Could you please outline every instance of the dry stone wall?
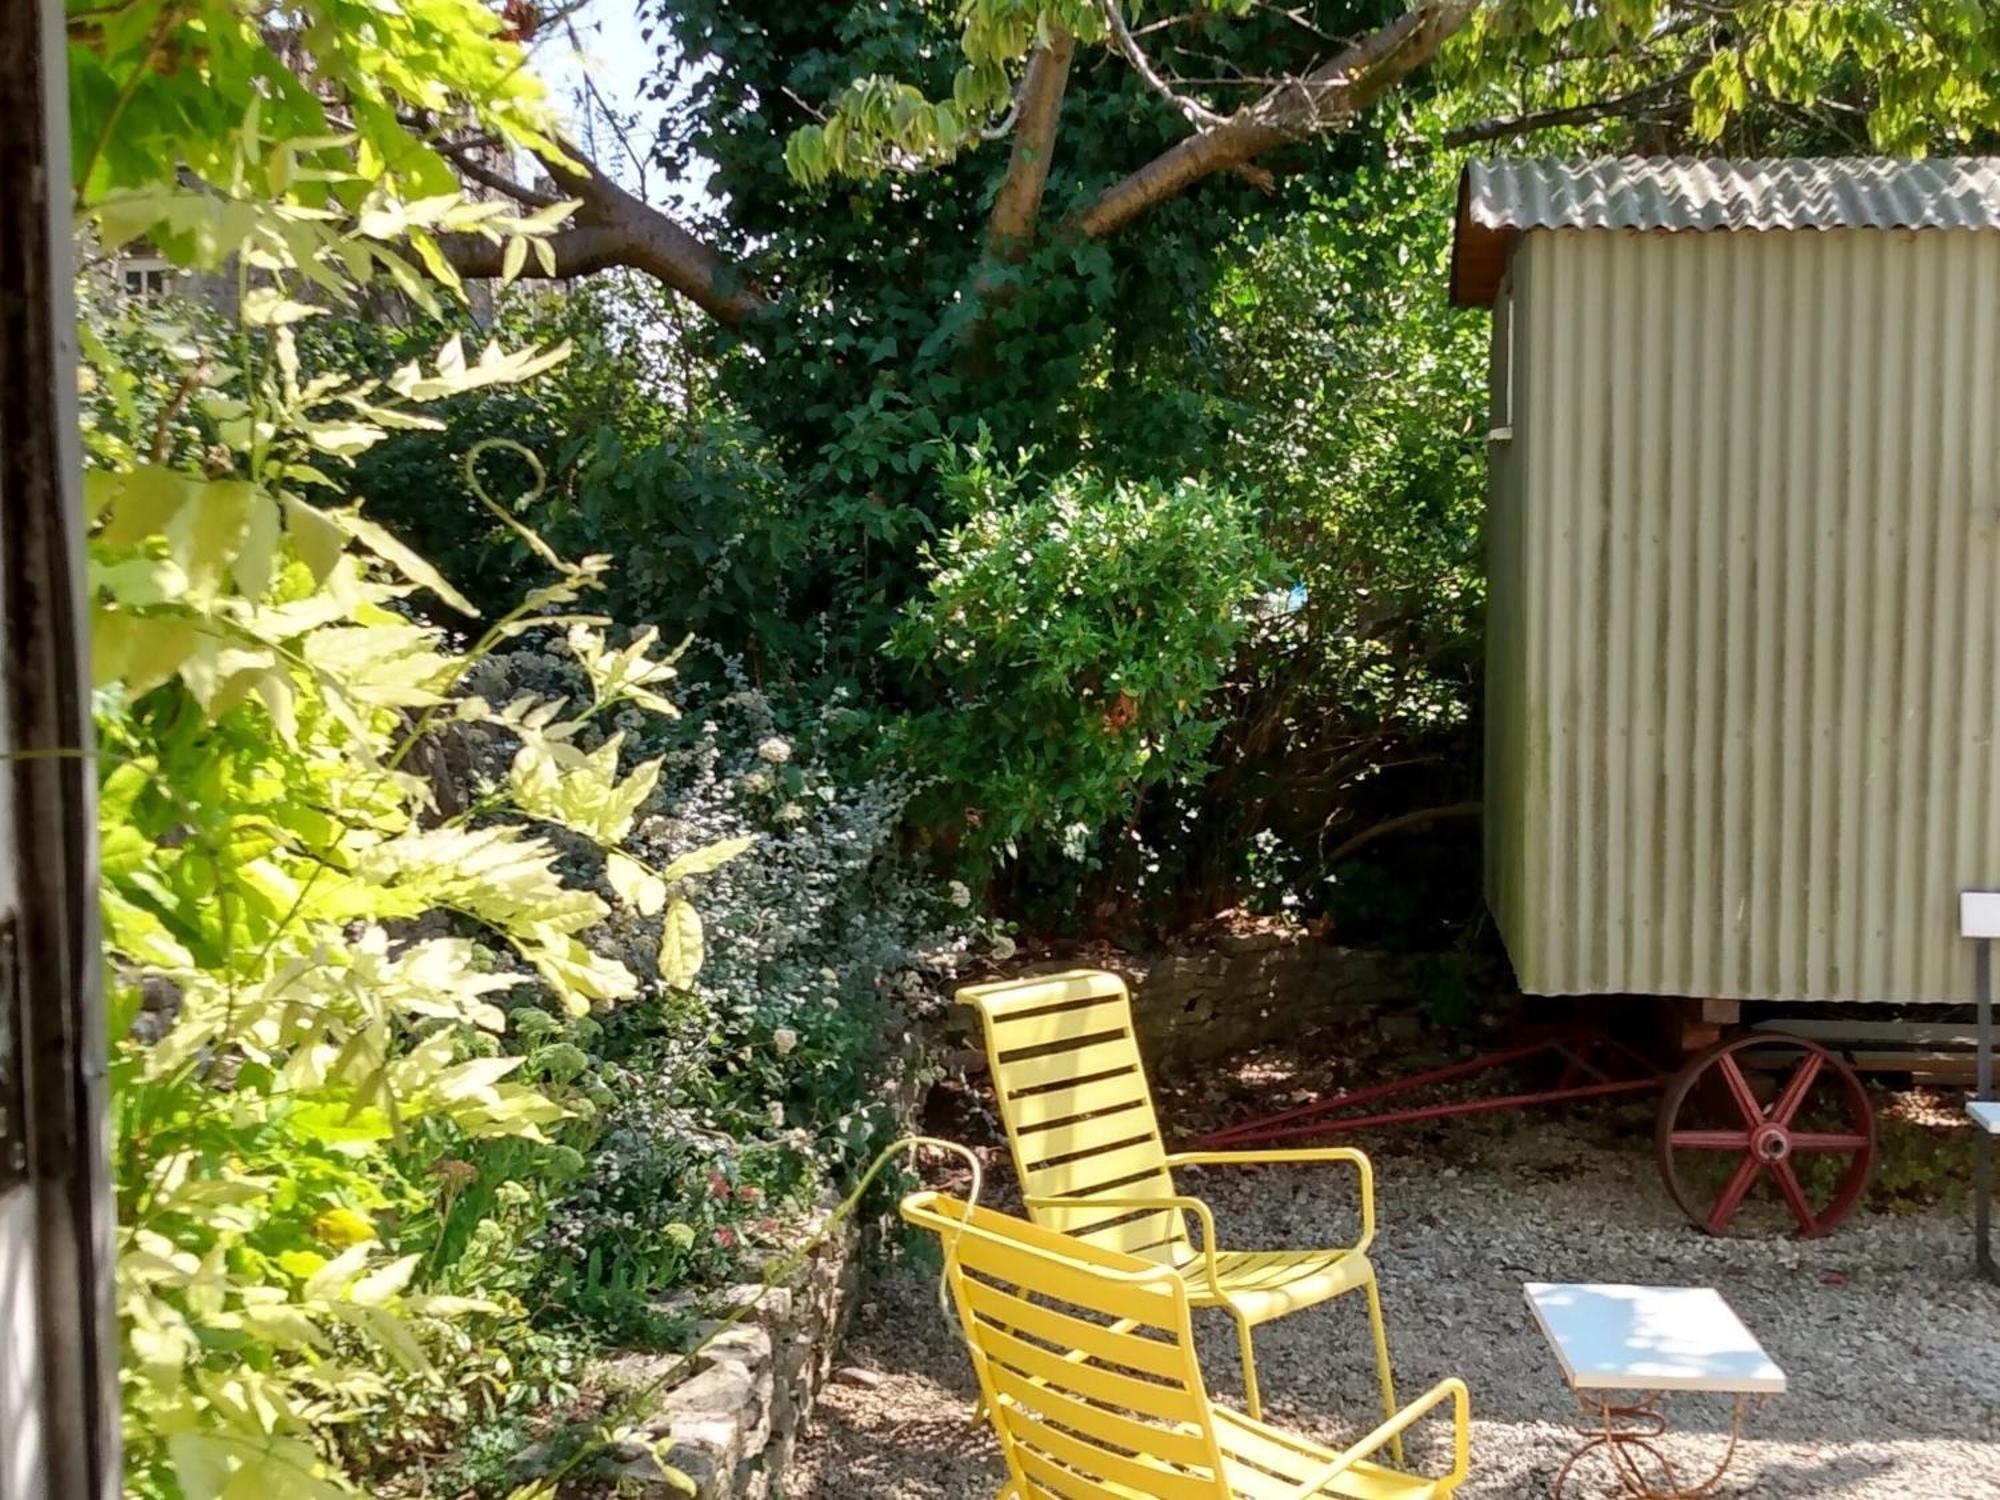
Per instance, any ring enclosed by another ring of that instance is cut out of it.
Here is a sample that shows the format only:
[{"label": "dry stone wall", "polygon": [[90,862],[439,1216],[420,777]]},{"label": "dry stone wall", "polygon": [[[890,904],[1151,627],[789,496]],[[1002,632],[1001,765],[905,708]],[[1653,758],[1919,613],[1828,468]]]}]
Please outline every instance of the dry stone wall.
[{"label": "dry stone wall", "polygon": [[[860,1295],[863,1269],[862,1238],[850,1219],[825,1240],[789,1287],[739,1286],[708,1303],[726,1315],[731,1305],[751,1304],[744,1319],[716,1335],[697,1356],[694,1373],[655,1400],[635,1439],[617,1447],[594,1467],[595,1477],[623,1482],[618,1494],[684,1498],[691,1492],[661,1472],[651,1448],[665,1440],[664,1461],[691,1482],[697,1500],[779,1500],[783,1474]],[[600,1371],[607,1389],[644,1390],[673,1356],[627,1356]],[[704,1337],[713,1332],[713,1323],[697,1331]]]},{"label": "dry stone wall", "polygon": [[[1423,958],[1338,946],[1295,928],[1225,935],[1201,948],[1147,956],[1105,951],[1039,961],[1010,971],[1021,976],[1080,968],[1106,968],[1122,974],[1131,990],[1136,1028],[1149,1066],[1174,1072],[1296,1034],[1301,1026],[1336,1019],[1375,1020],[1387,1032],[1406,1021],[1414,1028]],[[954,1052],[950,1060],[979,1070],[984,1062],[975,1020],[960,1006],[941,1022]]]}]

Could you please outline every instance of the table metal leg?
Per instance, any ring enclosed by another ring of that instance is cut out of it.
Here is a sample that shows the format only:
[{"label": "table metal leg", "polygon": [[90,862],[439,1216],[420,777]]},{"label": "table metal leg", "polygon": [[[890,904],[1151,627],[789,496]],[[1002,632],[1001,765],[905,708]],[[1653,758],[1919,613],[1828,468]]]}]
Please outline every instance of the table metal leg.
[{"label": "table metal leg", "polygon": [[[1665,1393],[1653,1391],[1627,1404],[1616,1405],[1578,1393],[1578,1399],[1597,1420],[1580,1428],[1586,1439],[1567,1459],[1551,1483],[1551,1500],[1563,1500],[1581,1461],[1596,1452],[1607,1456],[1621,1492],[1638,1500],[1695,1500],[1711,1491],[1723,1478],[1737,1450],[1745,1423],[1747,1398],[1739,1394],[1735,1401],[1729,1439],[1723,1455],[1711,1473],[1698,1483],[1684,1484],[1675,1467],[1656,1443],[1670,1425],[1658,1406]],[[1638,1457],[1643,1454],[1657,1469],[1664,1486],[1656,1485]]]},{"label": "table metal leg", "polygon": [[1977,1265],[1982,1274],[1991,1281],[2000,1282],[2000,1263],[1996,1263],[1991,1238],[1992,1182],[1992,1136],[1981,1129],[1975,1141],[1974,1188],[1974,1209]]},{"label": "table metal leg", "polygon": [[[1975,1098],[1982,1101],[1994,1099],[1993,943],[1983,938],[1975,947],[1975,986],[1977,1026]],[[1992,1173],[1992,1135],[1981,1126],[1975,1139],[1974,1202],[1977,1267],[1989,1279],[2000,1283],[2000,1265],[1996,1265],[1991,1244]]]}]

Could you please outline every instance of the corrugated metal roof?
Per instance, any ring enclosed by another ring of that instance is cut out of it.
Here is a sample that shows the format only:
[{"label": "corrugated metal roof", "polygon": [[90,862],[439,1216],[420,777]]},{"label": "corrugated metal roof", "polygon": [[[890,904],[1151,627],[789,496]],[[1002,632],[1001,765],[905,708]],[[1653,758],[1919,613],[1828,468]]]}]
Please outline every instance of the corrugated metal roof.
[{"label": "corrugated metal roof", "polygon": [[1469,163],[1461,179],[1452,284],[1455,301],[1490,302],[1503,269],[1505,245],[1517,232],[1540,228],[1651,230],[1926,229],[2000,229],[2000,157],[1911,159],[1883,158],[1788,158],[1749,160],[1627,157],[1595,161],[1514,160]]}]

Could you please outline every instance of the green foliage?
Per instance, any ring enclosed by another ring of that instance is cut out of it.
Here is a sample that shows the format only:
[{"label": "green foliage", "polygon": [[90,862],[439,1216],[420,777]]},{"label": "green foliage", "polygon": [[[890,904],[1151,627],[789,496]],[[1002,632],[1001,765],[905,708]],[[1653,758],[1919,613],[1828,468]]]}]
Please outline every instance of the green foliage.
[{"label": "green foliage", "polygon": [[[1896,0],[1743,0],[1719,6],[1640,0],[1588,5],[1567,0],[1504,0],[1472,8],[1468,26],[1453,42],[1445,112],[1455,120],[1568,109],[1637,94],[1674,113],[1691,144],[1788,129],[1827,106],[1866,125],[1848,145],[1906,154],[1977,139],[2000,126],[2000,13],[1987,4],[1911,4]],[[792,130],[787,141],[787,167],[808,188],[837,177],[864,180],[886,172],[933,168],[975,148],[1014,95],[1016,78],[1033,48],[1066,31],[1085,49],[1119,50],[1097,4],[976,0],[956,9],[958,66],[945,88],[934,67],[864,73],[831,93],[824,119]],[[1186,94],[1218,118],[1249,99],[1217,92],[1233,82],[1229,67],[1175,68],[1172,57],[1177,21],[1196,34],[1212,57],[1240,57],[1246,36],[1264,45],[1264,65],[1241,70],[1260,89],[1288,75],[1271,51],[1260,8],[1237,0],[1209,0],[1191,7],[1125,6],[1134,25],[1146,22],[1147,51],[1165,52],[1163,75],[1206,79]],[[1296,13],[1324,37],[1351,35],[1390,19],[1344,7],[1311,6]]]},{"label": "green foliage", "polygon": [[[761,608],[713,617],[716,643],[774,677],[849,686],[864,700],[897,703],[922,693],[902,672],[884,672],[883,646],[907,603],[926,588],[920,550],[964,518],[935,468],[938,453],[990,431],[996,452],[1035,447],[1051,472],[1086,464],[1109,479],[1170,480],[1211,467],[1216,434],[1200,395],[1213,370],[1204,313],[1223,246],[1258,234],[1296,208],[1314,180],[1335,179],[1376,148],[1364,134],[1300,142],[1277,157],[1286,170],[1269,196],[1236,177],[1217,181],[1100,244],[1063,232],[1064,218],[1109,183],[1186,134],[1186,121],[1121,66],[1074,69],[1042,217],[1049,233],[1017,263],[986,262],[987,215],[1009,158],[1005,139],[973,141],[931,170],[801,184],[786,164],[787,141],[858,79],[899,79],[936,101],[952,99],[969,25],[1030,36],[1043,6],[994,4],[957,10],[901,0],[882,6],[801,6],[778,0],[653,0],[647,7],[680,57],[714,59],[685,79],[685,106],[668,115],[661,151],[666,168],[697,157],[714,164],[697,226],[782,300],[779,312],[717,347],[717,394],[772,482],[747,495],[724,468],[711,500],[669,468],[692,518],[712,504],[715,525],[680,522],[695,539],[725,539],[729,589],[762,598]],[[1267,70],[1306,62],[1313,39],[1283,17],[1260,12],[1172,53],[1189,67]],[[1081,26],[1092,6],[1063,8]]]},{"label": "green foliage", "polygon": [[[466,342],[498,341],[507,347],[568,346],[572,355],[541,379],[440,400],[429,409],[443,425],[435,430],[414,430],[356,456],[347,484],[353,494],[483,609],[506,609],[518,596],[524,578],[543,582],[555,575],[480,497],[466,473],[465,457],[489,437],[509,440],[481,449],[476,466],[477,481],[568,556],[605,550],[561,520],[577,497],[581,474],[607,464],[607,454],[651,450],[691,424],[670,352],[661,352],[658,325],[667,310],[661,289],[599,280],[580,287],[497,293],[491,315],[476,319],[466,307],[448,307],[437,317],[410,318],[404,308],[381,317],[315,319],[298,330],[303,357],[324,367],[383,376],[455,336]],[[606,609],[622,618],[673,618],[671,611],[636,613],[623,547],[619,569],[604,580]]]},{"label": "green foliage", "polygon": [[552,151],[541,87],[491,11],[472,0],[306,0],[276,17],[223,0],[132,0],[106,5],[70,0],[69,49],[73,161],[78,205],[109,248],[145,236],[179,265],[217,268],[242,246],[261,263],[280,264],[329,295],[383,278],[423,305],[435,305],[428,284],[405,252],[440,282],[458,285],[435,239],[443,231],[469,232],[529,249],[568,212],[562,207],[523,220],[499,204],[465,201],[451,169],[426,136],[468,118],[509,145]]},{"label": "green foliage", "polygon": [[[671,715],[649,633],[614,647],[597,617],[567,614],[604,562],[565,563],[523,531],[555,577],[462,648],[418,613],[425,592],[466,617],[479,612],[394,535],[341,497],[340,469],[396,432],[437,428],[422,405],[528,379],[561,361],[563,348],[467,355],[460,339],[375,377],[313,367],[295,334],[381,274],[416,283],[401,253],[445,228],[532,238],[549,227],[434,193],[434,161],[394,112],[462,109],[509,140],[535,140],[534,92],[486,11],[460,0],[360,7],[329,0],[287,11],[297,29],[281,62],[257,19],[228,7],[141,4],[95,10],[72,28],[84,223],[110,245],[144,232],[179,262],[235,276],[235,326],[210,318],[93,318],[87,328],[89,574],[98,714],[104,929],[110,969],[128,1484],[135,1495],[317,1497],[361,1493],[340,1434],[507,1384],[493,1330],[520,1316],[501,1265],[533,1198],[519,1191],[453,1240],[451,1206],[482,1141],[543,1153],[580,1110],[558,1036],[505,1053],[506,1001],[525,989],[577,1024],[652,985],[695,982],[702,932],[680,883],[742,851],[734,842],[655,868],[618,846],[658,779],[659,761],[625,764],[616,732],[586,752],[574,742],[598,720]],[[461,691],[466,673],[503,642],[550,624],[563,628],[588,690],[573,699],[490,702]],[[490,725],[516,747],[504,778],[450,814],[412,765],[446,726]],[[655,925],[642,971],[584,940],[622,905]],[[622,862],[609,900],[559,867],[559,839]],[[332,136],[322,102],[339,96],[356,119]]]},{"label": "green foliage", "polygon": [[958,8],[958,50],[964,59],[951,78],[948,98],[933,101],[912,83],[874,73],[854,79],[835,95],[824,122],[797,128],[786,142],[786,165],[801,182],[814,187],[837,175],[859,177],[946,161],[979,141],[982,129],[998,123],[1015,95],[1008,64],[1018,63],[1031,48],[1061,31],[1095,41],[1106,36],[1104,12],[1093,0],[1066,0],[1050,5],[1029,5],[1017,0],[974,0]]},{"label": "green foliage", "polygon": [[1061,474],[1034,498],[1022,498],[1022,479],[977,450],[944,477],[970,519],[939,541],[926,597],[912,605],[890,649],[940,688],[937,706],[904,726],[912,760],[937,780],[932,800],[950,809],[952,841],[976,855],[1015,850],[1023,839],[1074,846],[1131,814],[1148,787],[1197,779],[1220,721],[1211,700],[1248,625],[1249,604],[1270,581],[1271,563],[1258,536],[1252,503],[1232,492],[1192,479],[1168,485],[1104,481],[1093,474]]},{"label": "green foliage", "polygon": [[[343,368],[387,372],[452,334],[494,336],[511,345],[567,343],[573,355],[542,380],[438,403],[442,429],[415,433],[356,457],[351,488],[463,592],[482,605],[506,600],[543,565],[467,483],[465,454],[489,437],[505,436],[511,446],[482,453],[478,476],[557,549],[577,556],[614,549],[619,566],[604,579],[606,608],[618,618],[655,621],[669,635],[693,634],[766,660],[811,661],[819,648],[817,624],[783,585],[813,545],[811,520],[762,436],[716,396],[713,371],[658,286],[595,282],[502,295],[483,328],[464,312],[413,322],[321,320],[302,331],[302,346]],[[536,465],[524,464],[512,443],[527,448]]]},{"label": "green foliage", "polygon": [[1654,0],[1588,7],[1556,0],[1513,0],[1479,9],[1467,31],[1450,45],[1444,109],[1450,123],[1628,99],[1647,108],[1612,108],[1613,144],[1630,150],[1630,117],[1651,118],[1643,149],[1721,148],[1733,154],[1815,154],[1866,151],[1917,155],[1987,141],[2000,125],[2000,12],[1985,4],[1911,4],[1901,0],[1745,0],[1713,7]]},{"label": "green foliage", "polygon": [[[327,454],[380,441],[388,425],[420,421],[406,403],[532,372],[540,360],[494,354],[469,367],[448,348],[435,369],[392,381],[403,402],[380,406],[375,390],[296,368],[287,324],[274,325],[256,379],[204,395],[233,471],[206,475],[116,462],[126,443],[100,430],[94,446],[113,461],[89,474],[106,940],[113,966],[121,1314],[128,1330],[127,1453],[138,1492],[181,1496],[349,1494],[321,1425],[382,1400],[396,1375],[436,1380],[441,1321],[504,1315],[491,1290],[457,1296],[424,1284],[423,1173],[471,1141],[506,1136],[537,1144],[570,1112],[550,1091],[520,1081],[525,1067],[560,1085],[544,1057],[498,1055],[502,996],[533,977],[573,1016],[632,997],[635,973],[580,938],[610,913],[603,898],[564,879],[542,823],[610,850],[658,776],[658,762],[620,769],[617,736],[588,756],[568,743],[595,717],[672,710],[656,690],[672,669],[645,657],[646,636],[616,651],[583,619],[569,633],[592,690],[568,718],[530,697],[499,707],[452,693],[473,661],[591,583],[593,564],[493,623],[469,654],[397,608],[430,571],[357,511],[313,506],[293,486]],[[440,720],[500,723],[520,742],[505,793],[449,818],[405,762]],[[655,910],[682,869],[639,873],[625,899]],[[465,934],[418,935],[407,924],[447,912],[471,925]],[[522,960],[516,973],[493,965],[495,946]],[[318,414],[330,402],[348,412],[336,426]]]},{"label": "green foliage", "polygon": [[1345,932],[1378,940],[1418,935],[1405,913],[1444,912],[1454,924],[1476,910],[1475,859],[1429,859],[1424,841],[1402,846],[1413,856],[1400,871],[1340,869],[1329,855],[1373,823],[1415,808],[1476,800],[1475,696],[1484,592],[1480,526],[1485,493],[1486,325],[1446,305],[1450,225],[1436,207],[1448,199],[1455,163],[1362,174],[1233,263],[1217,296],[1217,342],[1225,354],[1230,434],[1220,467],[1233,484],[1261,486],[1268,532],[1288,560],[1297,589],[1285,614],[1265,618],[1232,683],[1232,721],[1216,757],[1222,766],[1183,828],[1155,825],[1166,888],[1192,892],[1209,909],[1241,899],[1260,909],[1334,914]]}]

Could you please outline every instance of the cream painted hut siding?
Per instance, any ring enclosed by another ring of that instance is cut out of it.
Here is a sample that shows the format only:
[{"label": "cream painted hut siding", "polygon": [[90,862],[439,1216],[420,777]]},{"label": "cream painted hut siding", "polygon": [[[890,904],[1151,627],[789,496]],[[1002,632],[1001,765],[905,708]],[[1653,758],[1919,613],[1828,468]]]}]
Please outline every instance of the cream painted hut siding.
[{"label": "cream painted hut siding", "polygon": [[1642,993],[1852,1001],[1958,1001],[1970,994],[1970,948],[1955,937],[1957,892],[2000,885],[2000,236],[1989,229],[1821,229],[1709,232],[1532,228],[1515,242],[1495,317],[1486,786],[1488,895],[1523,988],[1531,993]]}]

